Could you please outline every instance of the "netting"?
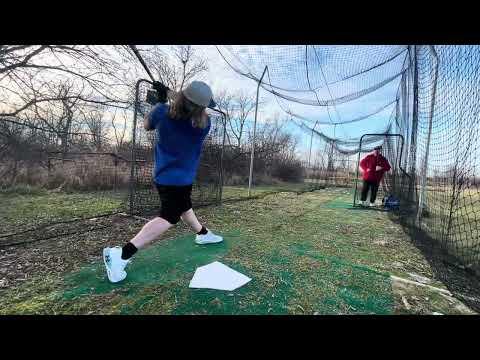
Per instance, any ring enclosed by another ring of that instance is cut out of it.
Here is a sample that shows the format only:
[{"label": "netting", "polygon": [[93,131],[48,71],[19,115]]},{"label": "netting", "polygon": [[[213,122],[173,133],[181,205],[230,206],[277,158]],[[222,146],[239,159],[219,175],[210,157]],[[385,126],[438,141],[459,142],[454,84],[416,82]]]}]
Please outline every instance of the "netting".
[{"label": "netting", "polygon": [[304,121],[308,123],[315,123],[319,125],[334,125],[347,124],[360,121],[365,120],[384,111],[388,111],[391,106],[395,104],[396,106],[397,100],[392,101],[368,114],[362,115],[355,118],[354,119],[344,120],[341,122],[316,120],[314,121],[310,118],[303,116],[286,109],[285,112],[294,118]]},{"label": "netting", "polygon": [[[143,129],[143,117],[150,107],[145,101],[149,83],[142,82],[138,93],[137,118],[134,136],[129,136],[120,147],[107,133],[90,133],[80,119],[73,118],[69,127],[73,131],[64,131],[54,127],[60,123],[47,124],[35,119],[2,118],[0,124],[0,146],[2,150],[0,157],[0,194],[2,205],[0,209],[0,246],[19,244],[101,229],[113,225],[108,219],[111,215],[124,214],[148,215],[158,211],[160,202],[152,181],[153,163],[153,147],[155,143],[155,131],[148,132]],[[197,178],[193,188],[192,201],[196,207],[219,203],[222,195],[222,158],[224,135],[224,120],[218,113],[211,111],[212,126],[204,145]]]},{"label": "netting", "polygon": [[[236,198],[239,193],[247,194],[252,145],[256,148],[253,160],[253,185],[255,189],[277,190],[288,189],[314,189],[324,186],[347,186],[353,188],[356,180],[358,157],[380,144],[393,169],[385,176],[378,198],[391,194],[401,199],[402,221],[418,237],[425,236],[432,240],[432,247],[452,256],[467,268],[480,271],[480,244],[477,218],[479,210],[478,175],[480,71],[480,48],[476,46],[324,46],[314,45],[292,46],[217,46],[221,55],[235,71],[257,82],[265,71],[260,90],[270,96],[283,116],[270,119],[260,113],[255,141],[251,116],[242,124],[243,134],[233,125],[234,117],[225,121],[216,113],[212,113],[212,129],[205,145],[193,195],[194,206],[217,203],[223,198]],[[32,238],[55,236],[70,231],[63,224],[77,222],[86,231],[105,224],[87,220],[120,212],[147,214],[159,209],[158,195],[152,183],[153,151],[156,133],[143,131],[142,117],[150,107],[145,101],[148,84],[143,82],[138,95],[136,127],[128,130],[135,138],[116,148],[109,138],[90,131],[77,118],[70,122],[47,125],[44,120],[18,113],[18,117],[2,118],[0,124],[1,240],[8,244],[20,235]],[[359,140],[364,133],[402,135],[404,144],[401,138],[381,135],[365,137],[360,149]],[[20,211],[29,221],[18,220]]]},{"label": "netting", "polygon": [[[273,95],[279,107],[310,142],[308,161],[309,174],[318,174],[320,168],[335,169],[340,158],[345,157],[352,163],[352,172],[357,172],[358,152],[368,152],[378,145],[383,145],[383,152],[393,168],[383,179],[377,199],[393,194],[401,199],[402,221],[412,232],[414,237],[426,237],[434,250],[453,257],[456,262],[479,273],[480,261],[480,244],[477,219],[480,199],[478,192],[478,151],[480,72],[480,48],[476,46],[308,46],[222,46],[217,48],[224,60],[237,72],[258,82],[265,68],[266,75],[261,84],[262,89]],[[359,149],[359,137],[367,132],[402,136],[367,136]],[[329,178],[324,171],[322,178]]]},{"label": "netting", "polygon": [[[277,91],[292,94],[296,92],[303,93],[314,91],[320,91],[325,92],[327,83],[333,89],[336,84],[360,75],[368,74],[369,86],[364,86],[359,89],[357,80],[348,84],[348,88],[339,89],[337,93],[333,90],[334,98],[364,89],[385,80],[402,69],[397,65],[403,63],[407,50],[407,46],[340,46],[301,45],[271,46],[225,46],[217,47],[225,60],[238,72],[259,82],[264,67],[268,66],[271,79],[271,87]],[[385,73],[391,75],[386,77]],[[303,98],[298,94],[299,99]]]},{"label": "netting", "polygon": [[[0,246],[34,241],[62,236],[72,233],[79,233],[109,226],[98,219],[117,213],[125,211],[127,203],[130,167],[129,155],[127,151],[116,151],[105,139],[80,128],[79,132],[63,132],[49,129],[36,120],[4,118],[0,123],[0,145],[2,149],[0,157],[0,195],[2,205],[0,211]],[[97,220],[88,221],[93,218]]]},{"label": "netting", "polygon": [[[329,184],[343,184],[345,178],[351,178],[354,171],[354,156],[358,151],[359,135],[338,137],[335,133],[336,125],[340,132],[345,133],[344,126],[375,118],[382,119],[390,113],[396,104],[395,93],[399,79],[405,71],[406,47],[358,47],[350,46],[326,47],[310,45],[306,46],[222,46],[217,48],[221,55],[235,71],[258,82],[264,70],[265,74],[260,86],[269,92],[288,119],[289,127],[286,131],[297,139],[295,149],[291,148],[291,154],[301,161],[296,164],[290,163],[285,172],[296,175],[287,180],[285,176],[276,176],[262,158],[255,153],[253,181],[255,188],[260,189],[262,185],[276,183],[282,187],[293,189],[314,189]],[[362,113],[354,112],[351,103],[360,100],[375,103],[375,109],[368,108]],[[388,132],[391,124],[379,121],[375,133]],[[372,148],[382,142],[380,138],[370,137],[365,142]],[[242,162],[243,174],[248,174],[248,156]],[[378,103],[378,92],[385,94],[386,101]],[[253,140],[250,135],[245,151],[252,147]],[[333,134],[325,129],[322,125],[333,125]],[[344,164],[347,158],[352,170],[346,170]],[[271,156],[275,163],[283,163],[282,159]],[[265,150],[261,139],[255,146]],[[240,159],[233,158],[234,163],[240,165]],[[245,186],[248,180],[244,177],[241,185]],[[358,58],[359,62],[352,63],[351,58]],[[288,184],[282,185],[285,179]],[[338,174],[339,180],[334,180]]]},{"label": "netting", "polygon": [[[151,105],[145,102],[147,90],[151,87],[148,82],[141,82],[139,88],[136,124],[132,138],[134,139],[132,155],[132,182],[131,186],[129,210],[131,214],[151,214],[159,211],[160,201],[159,196],[152,179],[154,164],[154,148],[156,140],[156,131],[145,131],[143,123],[144,115],[151,109]],[[222,163],[224,136],[224,119],[219,113],[209,110],[209,115],[211,119],[211,128],[203,146],[197,177],[193,185],[192,198],[192,204],[196,207],[220,203],[222,192],[223,172]]]},{"label": "netting", "polygon": [[[375,204],[377,205],[376,210],[383,210],[377,206],[383,205],[387,197],[391,195],[395,195],[402,181],[407,181],[410,177],[401,161],[404,157],[405,150],[405,140],[401,134],[394,133],[390,128],[387,134],[375,136],[382,139],[382,148],[381,153],[388,161],[391,168],[389,172],[384,176],[379,184]],[[366,147],[363,141],[359,148],[360,152],[356,155],[355,168],[357,171],[355,176],[356,182],[354,185],[355,189],[354,194],[354,205],[360,204],[361,200],[361,195],[363,184],[363,178],[359,168],[359,164],[362,158],[373,150]],[[369,192],[366,200],[371,200]],[[365,136],[364,139],[369,138],[369,136]]]},{"label": "netting", "polygon": [[[417,46],[411,55],[414,66],[410,72],[403,77],[400,89],[400,101],[396,116],[395,131],[403,134],[407,144],[407,151],[402,160],[412,178],[401,177],[395,184],[395,191],[411,208],[411,215],[404,220],[419,235],[425,235],[435,240],[433,247],[439,247],[466,267],[478,272],[480,263],[480,244],[477,218],[479,210],[478,173],[479,140],[480,48],[476,46]],[[392,156],[398,153],[398,144],[392,143],[390,147]]]}]

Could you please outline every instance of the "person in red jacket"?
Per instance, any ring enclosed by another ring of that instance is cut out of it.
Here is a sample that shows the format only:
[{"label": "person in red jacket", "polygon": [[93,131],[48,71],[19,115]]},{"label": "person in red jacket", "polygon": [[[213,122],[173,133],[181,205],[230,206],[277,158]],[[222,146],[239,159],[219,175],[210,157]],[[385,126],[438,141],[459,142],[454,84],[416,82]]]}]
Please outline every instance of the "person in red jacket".
[{"label": "person in red jacket", "polygon": [[374,149],[373,153],[369,154],[360,161],[360,169],[363,174],[363,186],[361,194],[361,205],[366,205],[366,202],[369,189],[371,193],[370,200],[370,206],[374,206],[379,185],[383,177],[384,173],[389,171],[391,169],[390,165],[388,161],[380,152],[383,147],[379,146]]}]

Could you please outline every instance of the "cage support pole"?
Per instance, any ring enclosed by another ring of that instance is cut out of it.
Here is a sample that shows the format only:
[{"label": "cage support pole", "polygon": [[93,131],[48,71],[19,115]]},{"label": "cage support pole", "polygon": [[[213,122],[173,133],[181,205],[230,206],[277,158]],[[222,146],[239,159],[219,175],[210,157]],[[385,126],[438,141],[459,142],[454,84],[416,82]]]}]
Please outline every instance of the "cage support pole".
[{"label": "cage support pole", "polygon": [[221,149],[220,160],[220,176],[219,183],[220,183],[218,195],[218,204],[222,203],[223,192],[224,180],[224,169],[223,165],[224,159],[224,151],[226,139],[226,125],[227,119],[226,114],[222,111],[218,110],[214,110],[220,113],[222,117],[223,133],[222,145]]},{"label": "cage support pole", "polygon": [[318,119],[315,123],[313,128],[312,129],[310,145],[309,153],[308,164],[308,168],[310,168],[311,164],[311,156],[312,148],[313,136],[315,128],[318,122]]},{"label": "cage support pole", "polygon": [[411,47],[412,51],[410,52],[411,56],[411,61],[413,61],[413,87],[413,91],[412,126],[410,140],[410,172],[413,176],[409,182],[408,196],[418,207],[417,188],[416,184],[417,178],[416,164],[417,150],[418,116],[418,74],[417,51],[417,46],[415,45]]},{"label": "cage support pole", "polygon": [[361,150],[363,138],[363,137],[367,135],[362,135],[360,139],[359,145],[357,162],[356,167],[355,186],[353,202],[353,207],[357,206],[356,205],[356,198],[358,190],[357,191],[358,185],[359,167],[360,162]]},{"label": "cage support pole", "polygon": [[134,111],[132,135],[131,160],[131,165],[129,193],[129,214],[133,216],[134,198],[134,177],[136,162],[136,155],[135,151],[136,139],[136,135],[137,117],[139,101],[139,90],[142,82],[152,83],[145,79],[140,79],[136,82],[135,91],[135,96]]},{"label": "cage support pole", "polygon": [[421,220],[423,209],[425,202],[425,191],[427,184],[427,172],[429,155],[431,139],[432,127],[434,112],[436,93],[438,74],[438,58],[434,46],[430,45],[430,50],[435,60],[434,81],[434,85],[432,90],[432,94],[430,110],[427,140],[425,155],[424,161],[422,165],[421,179],[419,199],[419,204],[417,212],[416,221],[417,226],[421,228]]},{"label": "cage support pole", "polygon": [[267,69],[267,65],[265,68],[259,81],[257,85],[256,100],[255,113],[254,126],[252,144],[251,155],[250,166],[249,179],[248,194],[249,198],[251,195],[251,191],[253,172],[253,167],[254,157],[255,147],[256,129],[257,119],[258,109],[259,93],[259,89]]}]

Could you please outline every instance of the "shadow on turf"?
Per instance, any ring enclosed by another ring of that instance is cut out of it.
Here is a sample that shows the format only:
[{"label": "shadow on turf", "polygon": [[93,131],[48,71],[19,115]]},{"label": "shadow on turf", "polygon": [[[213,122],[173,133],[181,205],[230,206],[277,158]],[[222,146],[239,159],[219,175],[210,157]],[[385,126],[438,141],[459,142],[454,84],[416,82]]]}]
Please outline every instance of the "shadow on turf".
[{"label": "shadow on turf", "polygon": [[425,232],[411,225],[408,221],[409,217],[405,216],[400,216],[392,213],[390,216],[391,220],[401,225],[405,232],[409,237],[413,244],[417,247],[428,262],[434,274],[435,278],[443,282],[446,287],[456,297],[473,310],[480,313],[480,269],[476,269],[463,266],[460,260],[452,255],[443,250],[439,242],[432,238]]},{"label": "shadow on turf", "polygon": [[388,212],[393,212],[392,210],[388,210],[382,207],[377,207],[379,206],[373,207],[369,207],[357,205],[353,206],[353,205],[350,207],[346,209],[349,210],[360,210],[369,211]]},{"label": "shadow on turf", "polygon": [[359,205],[354,206],[352,205],[346,210],[361,211],[367,211],[388,212],[391,220],[401,225],[405,232],[409,237],[414,245],[420,250],[422,254],[428,262],[434,274],[435,278],[443,282],[449,291],[451,292],[474,311],[480,312],[480,269],[474,269],[462,266],[460,260],[442,250],[440,244],[423,231],[409,224],[409,219],[413,218],[408,209],[398,210],[387,210],[381,207],[367,207]]}]

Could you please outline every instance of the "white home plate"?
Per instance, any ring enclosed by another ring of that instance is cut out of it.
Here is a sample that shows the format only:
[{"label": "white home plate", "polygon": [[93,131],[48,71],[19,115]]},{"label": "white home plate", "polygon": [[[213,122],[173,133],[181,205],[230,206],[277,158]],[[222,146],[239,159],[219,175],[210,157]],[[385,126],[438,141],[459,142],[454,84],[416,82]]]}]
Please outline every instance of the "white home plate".
[{"label": "white home plate", "polygon": [[210,264],[197,268],[189,286],[191,288],[201,288],[221,290],[232,291],[248,283],[252,279],[236,271],[217,261]]}]

